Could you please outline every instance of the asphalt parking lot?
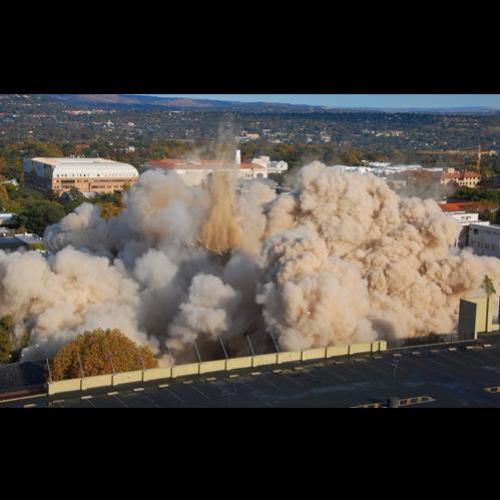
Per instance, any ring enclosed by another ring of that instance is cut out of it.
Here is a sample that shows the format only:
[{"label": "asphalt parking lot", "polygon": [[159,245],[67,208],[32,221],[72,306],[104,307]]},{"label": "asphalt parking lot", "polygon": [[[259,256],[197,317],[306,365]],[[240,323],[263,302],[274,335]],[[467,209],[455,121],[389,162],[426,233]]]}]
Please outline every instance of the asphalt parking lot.
[{"label": "asphalt parking lot", "polygon": [[471,345],[461,344],[415,347],[380,353],[337,358],[321,361],[267,367],[237,372],[229,377],[227,373],[214,374],[210,376],[144,384],[76,394],[60,394],[51,398],[41,396],[0,403],[0,407],[130,408],[277,407],[345,407],[384,406],[388,398],[395,395],[400,399],[426,397],[419,401],[409,401],[407,407],[500,407],[500,393],[494,392],[500,384],[500,337],[486,337]]}]

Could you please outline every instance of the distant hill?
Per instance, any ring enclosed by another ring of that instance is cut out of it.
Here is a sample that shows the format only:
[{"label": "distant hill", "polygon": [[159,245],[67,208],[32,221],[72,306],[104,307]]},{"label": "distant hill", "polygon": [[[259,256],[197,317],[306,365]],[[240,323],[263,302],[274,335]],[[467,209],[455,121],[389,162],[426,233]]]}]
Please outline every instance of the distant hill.
[{"label": "distant hill", "polygon": [[483,106],[470,106],[468,107],[433,108],[348,108],[352,111],[367,111],[391,113],[410,113],[433,114],[471,114],[494,113],[499,113],[500,110]]},{"label": "distant hill", "polygon": [[234,101],[228,101],[204,99],[198,99],[120,94],[52,94],[47,96],[70,105],[78,105],[83,106],[87,105],[107,107],[119,107],[117,108],[130,107],[140,108],[147,107],[162,107],[174,110],[178,109],[183,110],[189,109],[196,110],[227,110],[257,112],[313,112],[324,111],[329,108],[318,106],[297,105],[282,103],[276,103],[258,102],[250,103]]},{"label": "distant hill", "polygon": [[169,97],[125,94],[49,94],[48,97],[72,106],[97,106],[105,108],[146,108],[150,107],[174,110],[209,111],[225,111],[267,113],[358,113],[362,112],[379,113],[408,113],[431,114],[479,114],[500,113],[500,110],[479,106],[448,108],[378,108],[374,107],[368,108],[339,108],[281,103],[255,102],[247,102]]}]

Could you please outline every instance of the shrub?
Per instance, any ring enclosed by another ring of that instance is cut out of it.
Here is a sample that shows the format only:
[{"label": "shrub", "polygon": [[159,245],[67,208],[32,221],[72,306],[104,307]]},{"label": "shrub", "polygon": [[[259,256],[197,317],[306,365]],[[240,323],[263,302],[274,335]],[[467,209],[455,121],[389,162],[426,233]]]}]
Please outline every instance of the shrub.
[{"label": "shrub", "polygon": [[12,331],[13,327],[13,320],[11,316],[8,315],[0,318],[0,363],[8,363],[12,361],[13,341]]},{"label": "shrub", "polygon": [[0,363],[8,363],[11,361],[12,351],[12,340],[10,332],[5,330],[0,330]]},{"label": "shrub", "polygon": [[92,376],[137,370],[143,369],[142,360],[145,368],[154,368],[158,366],[158,361],[148,347],[137,345],[116,329],[110,330],[97,329],[92,331],[86,331],[78,336],[72,341],[61,347],[53,359],[51,365],[52,380],[60,380],[81,377],[80,361],[82,366],[84,377]]}]

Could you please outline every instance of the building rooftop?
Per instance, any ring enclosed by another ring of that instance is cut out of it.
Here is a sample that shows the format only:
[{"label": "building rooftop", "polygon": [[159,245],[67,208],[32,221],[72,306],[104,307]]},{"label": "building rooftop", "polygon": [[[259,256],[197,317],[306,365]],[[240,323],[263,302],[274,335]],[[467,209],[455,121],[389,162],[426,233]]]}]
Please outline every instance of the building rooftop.
[{"label": "building rooftop", "polygon": [[456,179],[475,178],[481,178],[481,175],[475,172],[468,171],[464,172],[460,171],[457,171],[453,172],[443,172],[442,177],[448,179]]},{"label": "building rooftop", "polygon": [[246,169],[267,170],[263,166],[258,164],[245,162],[245,163],[238,164],[234,162],[223,162],[216,160],[200,160],[168,159],[164,159],[160,160],[151,160],[145,163],[146,167],[154,168],[191,170],[210,169],[218,168],[223,169],[233,168]]},{"label": "building rooftop", "polygon": [[138,177],[138,172],[132,165],[107,159],[97,158],[53,158],[37,157],[30,160],[41,163],[53,167],[53,176],[56,178],[77,176],[78,177],[84,176],[93,177]]},{"label": "building rooftop", "polygon": [[440,203],[439,205],[443,212],[479,212],[484,210],[488,208],[487,204],[481,202],[467,201],[462,202],[452,202]]},{"label": "building rooftop", "polygon": [[91,165],[98,165],[103,166],[107,165],[122,166],[130,166],[129,164],[123,163],[108,159],[98,158],[85,158],[63,157],[55,157],[51,158],[47,157],[37,157],[32,159],[32,161],[35,161],[56,167],[59,166],[68,166]]}]

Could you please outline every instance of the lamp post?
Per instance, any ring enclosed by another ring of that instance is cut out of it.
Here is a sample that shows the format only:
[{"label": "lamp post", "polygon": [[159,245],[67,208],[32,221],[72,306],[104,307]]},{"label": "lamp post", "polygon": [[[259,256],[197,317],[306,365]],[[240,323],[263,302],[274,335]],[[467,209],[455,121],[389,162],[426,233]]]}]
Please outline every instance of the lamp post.
[{"label": "lamp post", "polygon": [[394,361],[392,365],[393,367],[393,385],[392,396],[390,396],[387,402],[387,407],[390,408],[398,408],[399,406],[399,399],[397,395],[397,374],[398,362]]}]

